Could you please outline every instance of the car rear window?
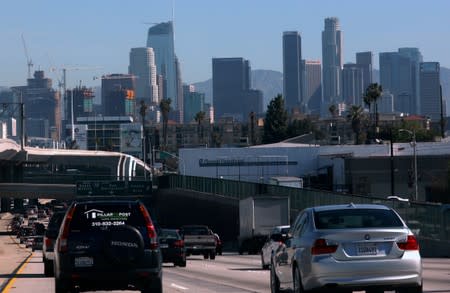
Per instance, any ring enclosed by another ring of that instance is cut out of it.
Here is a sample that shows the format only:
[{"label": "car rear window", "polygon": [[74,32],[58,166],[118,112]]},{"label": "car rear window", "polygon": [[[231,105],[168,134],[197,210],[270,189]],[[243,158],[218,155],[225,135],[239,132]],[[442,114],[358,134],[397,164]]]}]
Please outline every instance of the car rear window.
[{"label": "car rear window", "polygon": [[209,232],[208,228],[204,227],[184,227],[181,229],[181,233],[185,235],[209,235]]},{"label": "car rear window", "polygon": [[172,230],[162,229],[160,233],[160,237],[167,238],[171,238],[176,239],[181,238],[176,230]]},{"label": "car rear window", "polygon": [[116,226],[127,225],[138,227],[144,226],[145,222],[144,218],[137,205],[130,203],[106,204],[94,203],[96,204],[77,204],[70,226],[70,230],[74,231],[75,230],[85,231],[92,230],[106,230],[110,227]]},{"label": "car rear window", "polygon": [[62,213],[58,212],[59,213],[54,213],[51,218],[48,225],[48,230],[59,230],[60,227],[65,214],[66,213]]},{"label": "car rear window", "polygon": [[359,228],[379,228],[402,227],[403,224],[399,217],[391,210],[375,209],[341,209],[339,210],[316,211],[314,214],[315,225],[317,229],[336,229]]}]

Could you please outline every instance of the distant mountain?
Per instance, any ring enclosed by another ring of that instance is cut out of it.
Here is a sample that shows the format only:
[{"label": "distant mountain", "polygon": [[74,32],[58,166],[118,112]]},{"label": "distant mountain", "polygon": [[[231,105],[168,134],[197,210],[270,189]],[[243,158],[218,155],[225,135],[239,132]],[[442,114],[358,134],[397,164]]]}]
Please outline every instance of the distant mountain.
[{"label": "distant mountain", "polygon": [[[263,110],[265,110],[267,105],[277,94],[282,93],[282,73],[277,71],[269,70],[252,70],[251,74],[252,80],[252,88],[261,90],[263,93]],[[212,78],[202,82],[193,83],[197,92],[205,93],[206,100],[207,104],[212,102]]]},{"label": "distant mountain", "polygon": [[[278,93],[282,93],[282,88],[283,76],[281,72],[270,70],[252,70],[252,88],[261,90],[263,92],[264,108],[265,111],[267,105]],[[441,67],[441,80],[443,96],[447,104],[447,115],[450,115],[450,69],[445,67]],[[196,91],[205,93],[207,103],[212,103],[212,78],[205,81],[194,83]],[[379,83],[380,83],[379,74],[379,69],[373,69],[373,81]]]}]

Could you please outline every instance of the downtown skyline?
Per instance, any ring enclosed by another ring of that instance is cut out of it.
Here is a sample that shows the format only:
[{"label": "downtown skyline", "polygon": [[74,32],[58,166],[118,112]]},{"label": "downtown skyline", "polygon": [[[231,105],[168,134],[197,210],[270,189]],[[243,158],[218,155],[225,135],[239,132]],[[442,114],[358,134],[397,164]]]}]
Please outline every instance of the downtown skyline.
[{"label": "downtown skyline", "polygon": [[[379,68],[378,53],[395,51],[401,47],[418,47],[427,61],[437,61],[444,67],[450,67],[450,21],[446,14],[450,7],[450,1],[434,1],[427,5],[421,1],[401,1],[393,3],[388,1],[378,1],[370,7],[370,15],[366,14],[368,6],[352,0],[341,3],[337,1],[319,1],[312,3],[297,1],[286,1],[274,4],[270,1],[232,1],[214,3],[204,0],[193,0],[188,2],[174,1],[174,13],[175,51],[180,62],[183,81],[188,84],[212,78],[212,58],[241,57],[249,60],[252,68],[282,71],[282,35],[284,31],[298,31],[302,39],[302,58],[308,60],[322,60],[321,41],[323,22],[326,17],[338,17],[343,35],[343,63],[355,62],[355,52],[372,51],[374,56],[374,68]],[[0,57],[0,87],[26,84],[27,66],[21,35],[25,38],[29,56],[34,64],[34,70],[43,69],[51,79],[56,80],[60,72],[50,72],[50,68],[85,66],[98,67],[92,70],[74,70],[68,76],[68,87],[81,83],[90,86],[100,85],[99,79],[93,80],[94,76],[115,73],[128,73],[128,55],[131,48],[145,46],[148,29],[154,24],[143,22],[163,22],[172,19],[172,1],[134,1],[131,6],[115,0],[97,3],[82,1],[75,3],[68,3],[61,7],[58,1],[46,0],[36,3],[20,0],[5,4],[0,15],[0,37],[3,41]]]}]

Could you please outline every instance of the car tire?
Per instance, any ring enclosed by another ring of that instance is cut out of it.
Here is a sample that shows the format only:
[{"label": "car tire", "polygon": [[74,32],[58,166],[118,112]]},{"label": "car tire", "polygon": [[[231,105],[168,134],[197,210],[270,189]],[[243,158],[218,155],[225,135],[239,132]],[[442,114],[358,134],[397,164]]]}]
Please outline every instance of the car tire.
[{"label": "car tire", "polygon": [[44,266],[44,275],[47,277],[53,277],[54,275],[53,265],[53,261],[45,259],[43,260]]},{"label": "car tire", "polygon": [[71,288],[70,283],[67,281],[55,278],[55,293],[66,293],[72,291],[70,290]]},{"label": "car tire", "polygon": [[204,259],[208,259],[209,255],[209,253],[205,253],[203,254],[204,258]]},{"label": "car tire", "polygon": [[423,285],[418,286],[414,287],[402,288],[395,291],[398,293],[422,293],[423,291]]},{"label": "car tire", "polygon": [[260,255],[261,255],[261,259],[262,269],[265,270],[269,269],[270,266],[269,265],[264,263],[263,252],[261,252]]},{"label": "car tire", "polygon": [[293,277],[293,293],[304,293],[306,292],[303,288],[300,271],[297,266],[294,268]]},{"label": "car tire", "polygon": [[162,279],[160,278],[154,278],[156,279],[152,279],[150,283],[147,285],[148,286],[140,291],[143,293],[162,293],[163,291]]},{"label": "car tire", "polygon": [[[108,235],[105,240],[105,251],[108,258],[112,263],[119,265],[123,265],[127,266],[135,264],[141,260],[144,253],[144,243],[143,238],[140,232],[136,228],[132,226],[125,225],[111,228]],[[125,240],[130,243],[130,246],[117,245],[115,244]]]},{"label": "car tire", "polygon": [[175,266],[184,267],[186,267],[186,259],[182,260],[181,260],[175,263]]},{"label": "car tire", "polygon": [[273,264],[271,267],[270,274],[270,283],[271,293],[279,293],[281,292],[280,287],[280,283],[278,278],[276,275]]},{"label": "car tire", "polygon": [[211,251],[209,254],[209,258],[212,260],[214,260],[216,256],[216,251]]}]

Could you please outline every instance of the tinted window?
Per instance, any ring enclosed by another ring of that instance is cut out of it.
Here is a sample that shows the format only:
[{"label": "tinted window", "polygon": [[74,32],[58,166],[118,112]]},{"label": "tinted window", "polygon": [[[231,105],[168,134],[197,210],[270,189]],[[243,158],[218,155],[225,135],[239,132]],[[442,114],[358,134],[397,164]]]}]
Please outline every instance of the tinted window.
[{"label": "tinted window", "polygon": [[181,233],[185,235],[209,235],[209,229],[205,227],[184,227],[181,229]]},{"label": "tinted window", "polygon": [[180,237],[177,231],[175,230],[162,229],[160,233],[160,237],[167,238],[171,238],[176,239],[180,238]]},{"label": "tinted window", "polygon": [[59,230],[60,227],[65,214],[66,213],[59,212],[58,213],[54,213],[51,218],[48,225],[48,230]]},{"label": "tinted window", "polygon": [[404,226],[400,219],[392,210],[372,209],[342,209],[340,210],[332,210],[316,212],[314,214],[315,225],[317,229],[335,229],[358,228],[379,228],[400,227]]},{"label": "tinted window", "polygon": [[77,204],[70,226],[70,230],[94,230],[99,229],[104,230],[113,226],[130,225],[136,227],[144,226],[146,224],[142,214],[139,210],[137,204],[127,203],[120,203],[108,204],[96,203],[94,204],[90,203],[88,204]]}]

